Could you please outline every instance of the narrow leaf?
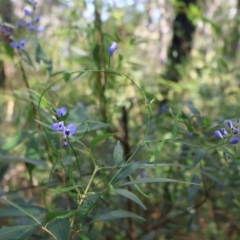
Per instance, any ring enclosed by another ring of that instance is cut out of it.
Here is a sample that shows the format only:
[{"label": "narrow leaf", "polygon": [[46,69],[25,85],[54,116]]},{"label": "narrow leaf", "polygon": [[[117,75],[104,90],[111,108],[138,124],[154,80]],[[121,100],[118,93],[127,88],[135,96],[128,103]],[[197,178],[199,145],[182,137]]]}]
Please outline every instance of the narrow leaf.
[{"label": "narrow leaf", "polygon": [[192,179],[191,182],[195,184],[191,184],[188,192],[188,205],[190,206],[192,203],[197,193],[200,188],[200,183],[201,181],[198,175],[196,174],[195,174]]},{"label": "narrow leaf", "polygon": [[124,189],[115,189],[115,191],[116,193],[125,197],[133,201],[139,205],[145,210],[147,209],[145,205],[143,203],[136,195],[129,191]]},{"label": "narrow leaf", "polygon": [[119,140],[118,140],[115,146],[113,154],[113,158],[115,165],[118,165],[123,162],[123,160],[124,154],[123,149]]},{"label": "narrow leaf", "polygon": [[156,148],[154,153],[151,157],[150,162],[154,162],[156,157],[157,157],[163,147],[165,142],[163,141],[159,142],[159,143]]},{"label": "narrow leaf", "polygon": [[0,229],[0,239],[3,240],[23,240],[28,239],[28,237],[32,235],[32,233],[36,232],[37,228],[39,228],[39,226],[33,225],[17,225],[19,226],[5,227]]},{"label": "narrow leaf", "polygon": [[[164,178],[141,178],[143,179],[139,179],[123,183],[119,184],[119,186],[123,186],[136,184],[153,183],[163,183],[168,182],[177,183],[194,184],[190,182],[186,182],[172,179]],[[198,183],[197,185],[199,185]]]},{"label": "narrow leaf", "polygon": [[111,182],[112,186],[113,185],[120,181],[124,179],[131,174],[131,173],[145,164],[146,164],[146,161],[143,161],[139,162],[129,163],[119,170],[113,178]]},{"label": "narrow leaf", "polygon": [[47,227],[54,235],[58,240],[69,240],[70,238],[70,226],[69,219],[67,218],[63,219],[55,219],[48,224]]},{"label": "narrow leaf", "polygon": [[4,198],[1,198],[2,200],[12,206],[17,209],[23,213],[27,216],[31,218],[33,220],[38,224],[41,225],[41,222],[34,216],[30,213],[28,212],[24,209],[18,205]]},{"label": "narrow leaf", "polygon": [[116,219],[127,218],[137,218],[141,220],[146,220],[140,216],[137,215],[128,211],[124,210],[115,210],[107,213],[101,214],[103,215],[98,216],[92,220],[89,224],[96,222],[109,221]]}]

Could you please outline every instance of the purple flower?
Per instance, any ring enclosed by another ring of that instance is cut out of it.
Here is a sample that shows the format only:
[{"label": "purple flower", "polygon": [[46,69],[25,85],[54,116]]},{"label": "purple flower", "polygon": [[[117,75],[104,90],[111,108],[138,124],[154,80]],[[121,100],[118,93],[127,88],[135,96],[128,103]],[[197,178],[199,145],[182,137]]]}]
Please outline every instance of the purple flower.
[{"label": "purple flower", "polygon": [[29,24],[28,27],[29,30],[32,31],[36,30],[36,28],[33,24]]},{"label": "purple flower", "polygon": [[27,9],[25,9],[24,12],[26,16],[31,16],[32,15],[32,11],[31,11]]},{"label": "purple flower", "polygon": [[10,45],[12,48],[20,50],[23,50],[26,44],[26,40],[22,39],[24,40],[20,40],[20,42],[11,42]]},{"label": "purple flower", "polygon": [[36,30],[38,32],[43,32],[44,30],[44,28],[40,26],[41,27],[37,27]]},{"label": "purple flower", "polygon": [[35,22],[38,23],[40,22],[41,18],[40,16],[39,16],[35,18]]},{"label": "purple flower", "polygon": [[217,129],[214,133],[215,137],[221,139],[223,139],[223,137],[220,131],[218,130]]},{"label": "purple flower", "polygon": [[57,111],[57,116],[60,117],[64,116],[64,114],[65,116],[67,112],[67,108],[66,107],[62,107],[58,109],[57,109],[56,113]]},{"label": "purple flower", "polygon": [[0,23],[0,33],[1,33],[5,36],[10,36],[11,34],[11,28],[3,25],[3,24]]},{"label": "purple flower", "polygon": [[225,128],[221,128],[221,131],[222,135],[228,135],[228,133]]},{"label": "purple flower", "polygon": [[231,144],[236,144],[240,141],[239,140],[238,138],[234,138],[229,141]]},{"label": "purple flower", "polygon": [[63,132],[64,135],[66,136],[70,136],[74,134],[77,130],[77,126],[74,124],[72,123],[70,124],[66,127],[64,127]]},{"label": "purple flower", "polygon": [[235,135],[239,133],[239,130],[236,128],[233,129],[233,134]]},{"label": "purple flower", "polygon": [[68,146],[68,143],[66,139],[64,139],[63,142],[62,146],[64,147]]},{"label": "purple flower", "polygon": [[118,46],[119,45],[115,42],[113,42],[109,48],[109,54],[111,57],[117,48]]},{"label": "purple flower", "polygon": [[231,121],[229,119],[227,122],[227,126],[232,129],[233,127],[233,125]]},{"label": "purple flower", "polygon": [[51,126],[51,127],[54,131],[58,131],[62,132],[64,129],[64,123],[65,122],[61,121],[57,123],[53,123]]},{"label": "purple flower", "polygon": [[26,23],[22,20],[18,20],[17,25],[19,27],[25,27],[26,25]]}]

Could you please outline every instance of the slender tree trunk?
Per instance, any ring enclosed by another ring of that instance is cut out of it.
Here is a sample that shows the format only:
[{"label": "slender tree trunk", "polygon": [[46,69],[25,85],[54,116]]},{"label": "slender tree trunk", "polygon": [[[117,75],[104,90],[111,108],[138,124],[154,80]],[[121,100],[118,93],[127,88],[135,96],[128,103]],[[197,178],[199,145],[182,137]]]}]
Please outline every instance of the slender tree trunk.
[{"label": "slender tree trunk", "polygon": [[171,81],[178,82],[181,77],[181,71],[179,67],[184,67],[189,57],[191,51],[193,40],[193,36],[195,31],[195,27],[192,21],[188,18],[187,13],[191,4],[196,5],[198,0],[177,0],[176,4],[182,7],[176,7],[175,11],[176,15],[175,19],[173,23],[173,35],[170,47],[168,53],[168,60],[166,72],[166,78]]}]

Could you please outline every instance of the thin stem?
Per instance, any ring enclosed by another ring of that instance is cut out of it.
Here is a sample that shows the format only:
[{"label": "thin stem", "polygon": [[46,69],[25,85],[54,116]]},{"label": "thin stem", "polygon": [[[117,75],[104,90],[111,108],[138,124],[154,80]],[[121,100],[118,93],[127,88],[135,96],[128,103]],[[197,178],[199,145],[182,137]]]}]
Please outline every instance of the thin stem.
[{"label": "thin stem", "polygon": [[50,231],[45,227],[43,226],[42,225],[41,229],[46,232],[50,235],[51,235],[51,236],[54,240],[58,240],[56,236]]}]

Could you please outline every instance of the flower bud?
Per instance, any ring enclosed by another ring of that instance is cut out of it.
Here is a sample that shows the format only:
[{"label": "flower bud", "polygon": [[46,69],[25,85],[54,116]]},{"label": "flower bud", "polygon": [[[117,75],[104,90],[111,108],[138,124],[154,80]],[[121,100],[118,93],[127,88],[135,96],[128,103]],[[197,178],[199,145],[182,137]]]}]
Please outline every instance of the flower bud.
[{"label": "flower bud", "polygon": [[236,144],[240,141],[239,140],[238,138],[234,138],[229,141],[231,144]]},{"label": "flower bud", "polygon": [[228,133],[225,128],[221,128],[221,131],[222,135],[228,135]]},{"label": "flower bud", "polygon": [[220,131],[218,130],[217,129],[214,133],[215,137],[219,139],[223,139],[223,137]]}]

